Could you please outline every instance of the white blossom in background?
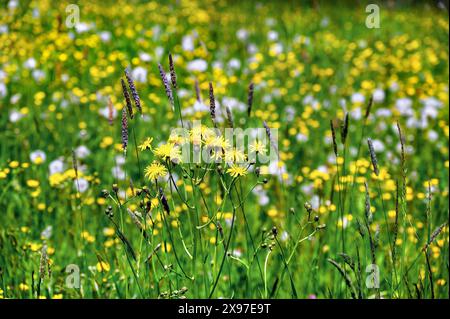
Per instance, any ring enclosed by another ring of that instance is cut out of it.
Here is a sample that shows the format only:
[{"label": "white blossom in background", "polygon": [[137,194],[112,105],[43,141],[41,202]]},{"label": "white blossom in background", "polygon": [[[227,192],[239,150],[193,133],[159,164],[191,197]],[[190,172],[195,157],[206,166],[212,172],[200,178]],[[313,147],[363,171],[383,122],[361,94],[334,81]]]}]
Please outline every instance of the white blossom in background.
[{"label": "white blossom in background", "polygon": [[412,108],[412,100],[409,98],[400,98],[396,100],[395,105],[396,109],[400,112],[401,115],[406,116],[413,116],[414,114],[414,112]]},{"label": "white blossom in background", "polygon": [[124,165],[126,161],[125,157],[122,155],[116,155],[115,158],[115,163],[118,165]]},{"label": "white blossom in background", "polygon": [[231,59],[228,63],[228,67],[232,69],[240,69],[241,65],[241,63],[239,59],[235,58]]},{"label": "white blossom in background", "polygon": [[243,41],[247,39],[248,39],[249,35],[249,32],[247,30],[243,29],[239,29],[236,33],[236,37],[240,40]]},{"label": "white blossom in background", "polygon": [[83,159],[90,155],[91,153],[89,149],[85,146],[84,145],[80,145],[75,149],[75,153],[77,158]]},{"label": "white blossom in background", "polygon": [[21,98],[21,94],[19,93],[12,95],[10,99],[10,103],[12,104],[16,104]]},{"label": "white blossom in background", "polygon": [[9,33],[9,29],[7,25],[0,25],[0,34],[4,34]]},{"label": "white blossom in background", "polygon": [[144,62],[150,62],[152,60],[150,55],[148,53],[142,52],[140,53],[139,54],[139,59]]},{"label": "white blossom in background", "polygon": [[372,141],[373,147],[376,153],[380,153],[384,152],[385,148],[385,147],[384,143],[379,140],[375,140],[377,139],[373,140]]},{"label": "white blossom in background", "polygon": [[0,98],[2,98],[6,96],[7,94],[7,89],[5,84],[1,82],[0,83]]},{"label": "white blossom in background", "polygon": [[82,178],[79,178],[74,181],[74,185],[75,189],[76,189],[81,193],[83,193],[88,190],[89,186],[89,182],[85,179],[81,177]]},{"label": "white blossom in background", "polygon": [[32,76],[35,80],[36,81],[41,81],[45,79],[45,73],[44,71],[39,69],[36,69],[32,71]]},{"label": "white blossom in background", "polygon": [[356,120],[360,120],[362,117],[362,111],[360,107],[358,107],[354,109],[350,112],[351,119],[352,118]]},{"label": "white blossom in background", "polygon": [[38,160],[45,161],[46,159],[46,153],[44,151],[40,150],[36,150],[30,153],[30,159],[33,163],[37,161]]},{"label": "white blossom in background", "polygon": [[273,41],[277,41],[279,37],[278,33],[275,31],[272,30],[268,32],[267,35],[268,40]]},{"label": "white blossom in background", "polygon": [[192,36],[191,35],[187,35],[182,38],[182,47],[184,51],[193,51],[194,49],[194,40]]},{"label": "white blossom in background", "polygon": [[112,36],[111,37],[111,32],[107,31],[103,31],[99,33],[100,38],[102,42],[106,43],[110,41]]},{"label": "white blossom in background", "polygon": [[139,67],[134,68],[132,71],[132,77],[136,82],[141,83],[146,83],[147,81],[147,70],[144,68],[139,66]]},{"label": "white blossom in background", "polygon": [[88,31],[91,30],[92,26],[88,24],[83,22],[80,22],[76,24],[75,27],[77,33],[83,33]]},{"label": "white blossom in background", "polygon": [[203,72],[207,70],[208,66],[207,62],[205,60],[201,59],[196,59],[187,63],[186,69],[191,72]]},{"label": "white blossom in background", "polygon": [[8,9],[12,11],[13,11],[18,7],[19,3],[17,0],[10,0],[8,3]]},{"label": "white blossom in background", "polygon": [[376,103],[382,103],[384,101],[385,97],[385,93],[383,89],[378,88],[374,91],[373,96],[373,101]]},{"label": "white blossom in background", "polygon": [[64,170],[64,163],[61,157],[50,162],[49,167],[49,175],[52,175],[56,173],[62,173]]},{"label": "white blossom in background", "polygon": [[49,239],[51,238],[53,231],[53,227],[50,225],[46,227],[41,233],[41,237],[42,237],[48,240]]},{"label": "white blossom in background", "polygon": [[354,104],[363,103],[365,102],[365,98],[364,95],[358,92],[357,93],[353,93],[351,97],[351,102]]},{"label": "white blossom in background", "polygon": [[9,116],[9,121],[13,123],[15,123],[17,122],[25,116],[20,112],[14,109],[10,111]]},{"label": "white blossom in background", "polygon": [[439,136],[437,132],[433,130],[430,130],[427,135],[429,141],[434,142],[438,140]]},{"label": "white blossom in background", "polygon": [[[109,119],[110,115],[110,110],[108,106],[106,106],[106,107],[99,109],[99,114],[104,117],[104,118]],[[115,119],[117,117],[118,113],[118,112],[115,107],[112,107],[112,118]]]},{"label": "white blossom in background", "polygon": [[28,59],[23,63],[24,67],[28,69],[32,69],[36,68],[37,64],[36,60],[32,57]]}]

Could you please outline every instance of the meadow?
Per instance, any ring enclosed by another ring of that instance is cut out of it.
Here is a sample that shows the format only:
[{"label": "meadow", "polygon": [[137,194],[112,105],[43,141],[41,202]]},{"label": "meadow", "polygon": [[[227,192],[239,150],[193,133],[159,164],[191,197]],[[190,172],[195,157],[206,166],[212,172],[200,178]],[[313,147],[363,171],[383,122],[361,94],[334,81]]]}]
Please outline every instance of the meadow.
[{"label": "meadow", "polygon": [[[449,298],[449,47],[449,11],[430,2],[379,3],[380,28],[367,28],[366,4],[287,1],[97,1],[60,1],[8,0],[0,4],[0,299],[139,298],[334,298]],[[217,133],[229,128],[258,129],[263,134],[248,137],[245,149],[237,149],[233,140]],[[215,160],[195,162],[186,157],[201,148]],[[173,134],[176,127],[186,134]],[[270,163],[261,159],[270,154]]]}]

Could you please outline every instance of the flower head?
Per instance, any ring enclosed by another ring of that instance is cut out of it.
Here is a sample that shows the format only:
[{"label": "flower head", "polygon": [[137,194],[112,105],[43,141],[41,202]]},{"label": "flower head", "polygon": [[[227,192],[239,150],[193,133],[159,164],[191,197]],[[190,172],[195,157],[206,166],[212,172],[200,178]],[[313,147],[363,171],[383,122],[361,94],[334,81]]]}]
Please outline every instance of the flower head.
[{"label": "flower head", "polygon": [[146,167],[144,171],[145,177],[149,179],[149,180],[153,180],[163,177],[167,174],[167,170],[165,166],[164,166],[158,162],[155,161],[150,164],[150,165]]},{"label": "flower head", "polygon": [[166,143],[158,147],[153,150],[154,154],[164,160],[171,160],[172,162],[179,163],[181,160],[181,155],[180,150],[178,147],[171,143]]},{"label": "flower head", "polygon": [[231,167],[227,170],[227,174],[228,173],[233,177],[245,176],[248,173],[247,168],[239,165],[234,165],[234,164],[230,166]]},{"label": "flower head", "polygon": [[267,149],[265,145],[261,141],[257,140],[255,140],[249,147],[251,152],[256,153],[263,155],[265,155],[267,151]]},{"label": "flower head", "polygon": [[150,149],[151,151],[152,147],[151,144],[153,140],[153,138],[149,137],[138,146],[141,151],[144,151]]}]

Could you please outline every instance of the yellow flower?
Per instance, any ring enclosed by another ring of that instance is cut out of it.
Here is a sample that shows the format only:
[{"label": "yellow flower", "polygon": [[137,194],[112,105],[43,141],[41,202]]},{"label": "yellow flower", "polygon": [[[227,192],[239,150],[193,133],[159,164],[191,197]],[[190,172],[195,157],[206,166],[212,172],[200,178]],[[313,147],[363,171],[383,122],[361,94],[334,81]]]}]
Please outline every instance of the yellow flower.
[{"label": "yellow flower", "polygon": [[257,140],[255,140],[253,144],[250,145],[250,151],[254,153],[258,153],[262,155],[265,155],[267,151],[266,146],[261,142]]},{"label": "yellow flower", "polygon": [[150,138],[150,137],[146,139],[143,143],[138,146],[141,151],[147,150],[150,149],[150,150],[152,149],[151,144],[153,140],[153,138]]},{"label": "yellow flower", "polygon": [[247,175],[247,168],[244,167],[239,165],[235,165],[233,164],[227,171],[232,177],[236,177],[243,176]]},{"label": "yellow flower", "polygon": [[246,156],[244,152],[235,148],[231,149],[228,149],[225,153],[225,161],[228,163],[232,162],[241,163],[245,161],[246,160]]},{"label": "yellow flower", "polygon": [[10,168],[17,168],[19,166],[19,162],[17,161],[11,161],[9,164]]},{"label": "yellow flower", "polygon": [[27,291],[29,290],[29,286],[28,285],[24,283],[20,283],[19,285],[19,289],[22,291]]},{"label": "yellow flower", "polygon": [[164,160],[170,160],[176,162],[180,162],[181,160],[181,156],[180,149],[173,144],[171,143],[165,143],[167,144],[163,144],[155,149],[153,151],[155,155],[163,159]]},{"label": "yellow flower", "polygon": [[37,188],[39,185],[39,181],[31,179],[29,181],[28,179],[26,183],[28,187],[33,188]]},{"label": "yellow flower", "polygon": [[108,263],[104,261],[101,261],[97,263],[96,267],[98,272],[108,272],[110,271],[110,267],[109,263]]},{"label": "yellow flower", "polygon": [[160,178],[158,177],[163,177],[167,174],[167,170],[165,166],[162,165],[158,162],[155,161],[145,168],[144,172],[146,177],[150,180],[154,180]]},{"label": "yellow flower", "polygon": [[103,229],[103,234],[108,237],[114,236],[115,232],[114,228],[108,227],[107,227]]}]

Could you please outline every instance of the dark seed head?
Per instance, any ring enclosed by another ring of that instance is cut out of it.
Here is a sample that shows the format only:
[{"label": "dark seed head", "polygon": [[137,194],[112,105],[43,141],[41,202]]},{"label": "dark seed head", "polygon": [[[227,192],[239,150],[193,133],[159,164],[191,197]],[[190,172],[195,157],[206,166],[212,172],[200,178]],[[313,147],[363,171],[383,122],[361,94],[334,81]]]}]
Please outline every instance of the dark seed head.
[{"label": "dark seed head", "polygon": [[171,53],[169,53],[169,67],[171,79],[172,84],[174,88],[177,88],[177,83],[176,74],[175,72],[173,59]]}]

